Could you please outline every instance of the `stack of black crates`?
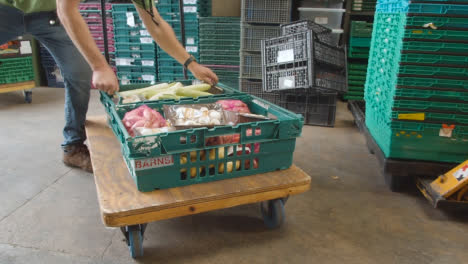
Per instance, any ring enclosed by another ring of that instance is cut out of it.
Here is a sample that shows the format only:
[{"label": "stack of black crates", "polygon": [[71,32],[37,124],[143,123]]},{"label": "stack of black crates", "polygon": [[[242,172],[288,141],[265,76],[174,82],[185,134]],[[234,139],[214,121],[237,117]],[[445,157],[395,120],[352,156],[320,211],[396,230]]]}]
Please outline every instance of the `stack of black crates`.
[{"label": "stack of black crates", "polygon": [[331,30],[310,21],[305,20],[281,25],[281,36],[262,41],[262,60],[263,92],[279,92],[279,99],[277,103],[284,108],[303,115],[305,124],[324,126],[334,126],[335,120],[337,94],[347,90],[346,79],[346,57],[344,49],[332,44]]},{"label": "stack of black crates", "polygon": [[278,93],[267,93],[262,90],[262,74],[261,51],[261,41],[265,39],[277,37],[280,35],[279,25],[291,22],[292,0],[242,0],[241,7],[241,41],[240,46],[240,75],[239,86],[241,91],[248,93],[266,100],[273,103],[278,103],[279,96]]}]

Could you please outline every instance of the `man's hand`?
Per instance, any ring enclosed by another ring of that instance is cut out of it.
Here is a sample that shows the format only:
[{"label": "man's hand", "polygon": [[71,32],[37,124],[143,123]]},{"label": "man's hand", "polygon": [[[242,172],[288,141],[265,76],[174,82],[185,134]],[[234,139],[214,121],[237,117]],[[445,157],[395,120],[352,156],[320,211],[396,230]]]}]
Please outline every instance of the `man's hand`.
[{"label": "man's hand", "polygon": [[118,91],[119,89],[118,81],[113,70],[108,66],[106,66],[101,69],[94,70],[93,73],[92,83],[94,87],[105,92],[106,92],[111,95]]},{"label": "man's hand", "polygon": [[195,62],[190,63],[188,67],[188,68],[196,78],[207,83],[211,85],[215,85],[218,81],[218,77],[217,76],[213,71],[208,68],[201,65],[194,61]]}]

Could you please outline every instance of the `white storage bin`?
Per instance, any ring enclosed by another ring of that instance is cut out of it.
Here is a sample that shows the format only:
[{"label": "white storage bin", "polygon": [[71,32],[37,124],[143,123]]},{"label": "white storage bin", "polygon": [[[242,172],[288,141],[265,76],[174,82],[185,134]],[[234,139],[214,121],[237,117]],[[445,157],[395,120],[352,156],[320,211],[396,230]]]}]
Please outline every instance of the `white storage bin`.
[{"label": "white storage bin", "polygon": [[321,8],[303,7],[299,7],[298,9],[300,17],[300,20],[307,19],[331,29],[341,29],[342,18],[344,13],[345,13],[345,9],[333,8]]},{"label": "white storage bin", "polygon": [[301,2],[300,7],[304,7],[321,8],[343,8],[344,0],[304,0],[302,1]]}]

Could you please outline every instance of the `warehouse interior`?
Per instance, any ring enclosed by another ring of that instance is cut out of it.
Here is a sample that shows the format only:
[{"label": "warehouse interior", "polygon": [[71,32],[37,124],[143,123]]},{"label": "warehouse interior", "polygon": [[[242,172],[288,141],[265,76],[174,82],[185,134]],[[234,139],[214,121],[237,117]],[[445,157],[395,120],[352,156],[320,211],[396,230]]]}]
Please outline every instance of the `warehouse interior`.
[{"label": "warehouse interior", "polygon": [[[86,122],[87,145],[91,153],[93,173],[65,165],[62,160],[65,94],[64,80],[59,67],[45,47],[28,35],[0,47],[0,120],[4,124],[0,130],[0,227],[0,263],[10,264],[37,263],[109,263],[466,263],[468,183],[468,135],[466,91],[468,87],[468,5],[468,1],[314,0],[183,0],[184,8],[179,10],[178,0],[161,0],[154,5],[172,27],[190,55],[217,74],[223,94],[205,94],[194,91],[193,99],[177,94],[197,78],[150,39],[131,1],[84,1],[79,9],[103,55],[107,55],[119,82],[120,92],[113,96],[92,88]],[[250,122],[238,121],[221,135],[216,126],[171,130],[157,133],[183,133],[184,141],[176,139],[186,149],[175,149],[162,139],[149,151],[134,141],[136,131],[127,127],[124,115],[144,103],[170,119],[165,107],[178,104],[207,106],[219,100],[239,100],[251,109]],[[124,104],[126,92],[186,79],[170,98],[157,97],[158,102],[139,96],[130,98],[142,100]],[[216,149],[216,159],[222,160],[219,146],[208,145],[208,138],[233,133],[241,135],[239,141],[228,142],[223,151],[228,157],[212,170],[224,177],[216,180],[203,156]],[[178,167],[176,173],[167,165],[138,170],[136,162],[170,154]],[[164,178],[166,174],[176,175],[177,182],[148,180],[144,177]],[[178,15],[182,9],[186,20],[182,31]],[[19,56],[8,54],[14,48],[26,53]],[[295,30],[297,25],[306,29],[287,33],[288,25]],[[236,160],[251,154],[250,163]],[[311,76],[302,75],[302,70],[312,69]],[[133,39],[141,40],[137,51]],[[326,47],[328,54],[317,51]],[[100,21],[107,21],[105,31]],[[196,145],[202,134],[202,145]]]}]

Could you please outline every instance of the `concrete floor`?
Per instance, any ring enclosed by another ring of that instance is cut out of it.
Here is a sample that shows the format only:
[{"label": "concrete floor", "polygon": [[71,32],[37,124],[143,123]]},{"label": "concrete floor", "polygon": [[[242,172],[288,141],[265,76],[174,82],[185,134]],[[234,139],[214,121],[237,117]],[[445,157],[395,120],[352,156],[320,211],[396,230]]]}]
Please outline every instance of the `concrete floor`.
[{"label": "concrete floor", "polygon": [[[135,263],[348,263],[468,263],[467,216],[446,214],[432,208],[424,198],[416,193],[400,194],[389,191],[380,175],[376,159],[367,152],[364,138],[353,125],[352,117],[342,102],[339,106],[336,128],[304,127],[303,136],[298,141],[294,162],[312,176],[312,191],[291,198],[286,205],[287,221],[280,230],[268,231],[264,227],[256,204],[152,223],[148,227],[145,238],[145,257]],[[0,264],[39,263],[107,263],[111,264],[132,263],[120,230],[105,228],[101,221],[92,175],[75,169],[70,169],[62,165],[60,148],[63,119],[63,89],[40,88],[33,91],[33,104],[25,104],[20,93],[0,94],[0,202]],[[90,115],[104,112],[94,91],[90,107]]]}]

